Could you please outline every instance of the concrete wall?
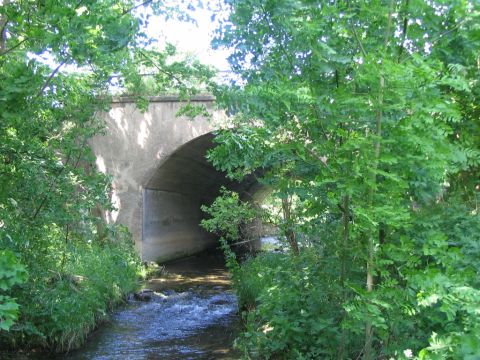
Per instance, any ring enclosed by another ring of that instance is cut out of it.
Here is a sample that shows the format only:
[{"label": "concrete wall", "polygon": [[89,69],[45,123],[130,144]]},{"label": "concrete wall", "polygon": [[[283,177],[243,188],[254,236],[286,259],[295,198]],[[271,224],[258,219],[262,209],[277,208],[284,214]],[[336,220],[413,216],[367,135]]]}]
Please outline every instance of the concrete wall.
[{"label": "concrete wall", "polygon": [[204,136],[226,121],[224,114],[213,110],[213,98],[206,96],[200,96],[193,99],[196,103],[204,105],[211,110],[212,119],[198,118],[194,120],[175,116],[182,104],[174,97],[162,97],[152,98],[148,110],[144,114],[136,108],[132,100],[127,98],[117,99],[108,113],[101,114],[106,124],[106,135],[94,137],[91,143],[99,170],[112,176],[113,180],[112,202],[117,208],[115,212],[105,214],[107,221],[127,225],[134,238],[137,249],[145,261],[170,259],[201,250],[212,243],[211,238],[199,228],[198,224],[201,218],[200,204],[215,196],[219,186],[226,181],[222,174],[215,171],[203,158],[206,149],[211,146],[211,136]]},{"label": "concrete wall", "polygon": [[206,247],[214,244],[215,239],[197,227],[203,217],[200,211],[200,202],[199,198],[190,196],[176,192],[172,192],[149,189],[145,189],[144,193],[143,230],[142,252],[144,258],[162,261],[171,259],[198,252],[202,250]]}]

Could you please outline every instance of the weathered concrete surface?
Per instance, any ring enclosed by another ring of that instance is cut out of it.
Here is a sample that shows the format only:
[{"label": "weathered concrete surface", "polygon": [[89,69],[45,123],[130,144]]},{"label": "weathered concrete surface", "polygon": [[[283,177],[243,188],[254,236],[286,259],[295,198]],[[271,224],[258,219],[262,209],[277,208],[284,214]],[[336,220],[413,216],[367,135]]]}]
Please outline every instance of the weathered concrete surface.
[{"label": "weathered concrete surface", "polygon": [[207,202],[215,197],[220,186],[227,183],[225,177],[214,169],[204,158],[206,150],[212,146],[212,131],[225,121],[224,113],[213,110],[213,98],[208,96],[200,96],[193,99],[196,103],[205,105],[212,112],[212,119],[198,118],[194,120],[175,116],[182,104],[174,97],[152,98],[147,112],[143,113],[138,110],[132,100],[123,98],[114,102],[110,111],[102,116],[106,123],[106,134],[93,139],[91,143],[99,170],[111,175],[113,180],[112,202],[117,208],[115,212],[105,214],[108,222],[121,223],[127,225],[134,238],[137,249],[145,261],[165,260],[174,258],[199,251],[212,244],[212,240],[198,225],[201,219],[200,204]]}]

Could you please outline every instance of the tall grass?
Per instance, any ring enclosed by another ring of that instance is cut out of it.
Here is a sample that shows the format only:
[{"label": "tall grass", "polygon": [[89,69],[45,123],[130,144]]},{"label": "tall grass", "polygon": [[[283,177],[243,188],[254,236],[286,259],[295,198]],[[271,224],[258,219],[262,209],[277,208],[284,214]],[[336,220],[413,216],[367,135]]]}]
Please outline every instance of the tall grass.
[{"label": "tall grass", "polygon": [[15,296],[20,304],[21,316],[17,324],[8,332],[0,333],[0,344],[11,349],[40,347],[55,351],[66,351],[80,346],[85,340],[88,334],[101,322],[108,318],[108,313],[116,305],[124,300],[126,295],[135,289],[141,268],[141,263],[132,246],[126,242],[109,242],[88,244],[82,243],[70,244],[61,271],[51,269],[35,274],[30,269],[30,280],[16,291]]}]

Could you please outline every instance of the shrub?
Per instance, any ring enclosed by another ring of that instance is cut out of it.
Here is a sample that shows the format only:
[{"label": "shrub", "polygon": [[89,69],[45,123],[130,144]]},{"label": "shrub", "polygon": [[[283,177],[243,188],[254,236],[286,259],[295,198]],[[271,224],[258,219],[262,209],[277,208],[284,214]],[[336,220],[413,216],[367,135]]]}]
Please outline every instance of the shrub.
[{"label": "shrub", "polygon": [[318,359],[336,358],[341,331],[337,325],[341,322],[343,313],[337,283],[322,266],[322,258],[312,250],[304,250],[300,256],[278,253],[265,253],[242,264],[237,289],[240,304],[251,310],[243,313],[246,329],[236,343],[247,357],[259,358]]},{"label": "shrub", "polygon": [[84,243],[70,244],[68,250],[68,258],[62,271],[55,271],[51,269],[47,272],[31,276],[30,281],[14,292],[22,309],[18,323],[13,326],[9,332],[1,333],[0,342],[11,348],[26,347],[46,347],[53,351],[65,351],[80,346],[88,335],[99,323],[108,317],[108,313],[113,307],[124,299],[127,293],[133,291],[136,286],[141,264],[129,240],[125,239],[98,243]]},{"label": "shrub", "polygon": [[26,279],[26,272],[24,267],[19,264],[17,259],[11,251],[2,250],[0,253],[0,330],[9,330],[18,316],[19,307],[15,299],[7,295],[3,295],[3,293],[9,290],[14,286],[25,281]]}]

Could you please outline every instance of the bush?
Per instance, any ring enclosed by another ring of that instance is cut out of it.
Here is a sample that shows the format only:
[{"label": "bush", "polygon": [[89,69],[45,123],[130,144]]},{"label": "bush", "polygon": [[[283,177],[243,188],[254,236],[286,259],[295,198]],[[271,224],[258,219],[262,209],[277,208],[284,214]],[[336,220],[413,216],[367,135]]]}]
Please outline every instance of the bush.
[{"label": "bush", "polygon": [[343,288],[338,275],[338,262],[333,254],[314,248],[305,248],[298,257],[283,253],[264,253],[243,263],[236,272],[235,286],[246,327],[236,344],[248,359],[339,359],[340,350],[343,349],[343,358],[357,358],[363,349],[365,319],[370,319],[376,328],[374,346],[379,358],[408,359],[477,359],[480,353],[479,286],[479,250],[480,218],[462,206],[450,206],[440,204],[417,213],[417,220],[405,233],[399,233],[396,241],[384,245],[383,254],[384,262],[380,268],[376,292],[368,294],[362,286],[363,274],[350,268],[348,281]]},{"label": "bush", "polygon": [[254,310],[256,307],[259,294],[267,287],[273,283],[273,269],[280,268],[286,257],[282,254],[265,252],[255,257],[250,257],[238,268],[238,280],[235,289],[237,294],[239,309]]},{"label": "bush", "polygon": [[330,278],[329,273],[322,267],[322,258],[312,250],[304,250],[300,256],[278,253],[264,253],[245,262],[239,272],[239,284],[236,288],[240,304],[251,311],[243,312],[246,328],[237,342],[237,346],[242,349],[246,357],[252,358],[319,359],[337,358],[339,339],[342,334],[337,325],[341,322],[343,312],[336,279]]},{"label": "bush", "polygon": [[21,310],[19,321],[7,332],[0,334],[0,343],[11,348],[28,347],[46,347],[53,351],[66,351],[81,345],[89,332],[95,328],[99,322],[107,318],[109,310],[124,299],[127,293],[133,291],[137,284],[140,262],[129,239],[90,244],[80,243],[68,245],[68,258],[61,272],[52,270],[39,274],[32,273],[30,281],[15,291]]},{"label": "bush", "polygon": [[3,295],[3,293],[9,290],[14,286],[25,281],[26,279],[26,272],[23,266],[20,265],[15,255],[10,251],[1,250],[0,253],[0,330],[9,330],[18,316],[18,305],[14,299],[7,295]]}]

